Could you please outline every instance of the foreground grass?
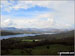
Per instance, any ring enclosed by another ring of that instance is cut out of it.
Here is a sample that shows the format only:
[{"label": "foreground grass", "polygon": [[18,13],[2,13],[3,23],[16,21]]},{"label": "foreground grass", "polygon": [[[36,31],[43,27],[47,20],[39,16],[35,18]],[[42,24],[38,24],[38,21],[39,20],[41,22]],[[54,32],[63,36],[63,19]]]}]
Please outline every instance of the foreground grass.
[{"label": "foreground grass", "polygon": [[41,55],[39,54],[44,55],[49,55],[54,54],[58,54],[58,52],[62,51],[66,52],[71,51],[73,50],[73,46],[68,46],[55,44],[56,45],[49,45],[48,44],[49,48],[47,48],[47,45],[43,46],[37,47],[36,48],[32,50],[32,54],[34,54],[37,55],[35,54]]},{"label": "foreground grass", "polygon": [[13,55],[55,55],[53,54],[57,55],[58,53],[58,52],[62,51],[67,52],[67,51],[71,51],[75,48],[73,46],[69,46],[57,44],[52,44],[54,45],[49,45],[39,46],[32,48],[24,48],[23,50],[19,49],[15,49],[11,50],[11,49],[7,51],[4,51],[8,53],[6,54]]}]

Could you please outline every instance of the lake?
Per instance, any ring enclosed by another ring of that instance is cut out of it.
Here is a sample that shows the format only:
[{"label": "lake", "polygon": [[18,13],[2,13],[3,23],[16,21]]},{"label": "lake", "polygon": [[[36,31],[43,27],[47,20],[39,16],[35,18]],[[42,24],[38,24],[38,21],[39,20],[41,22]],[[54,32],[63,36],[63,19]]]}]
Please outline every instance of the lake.
[{"label": "lake", "polygon": [[32,36],[41,35],[39,34],[19,34],[15,35],[10,35],[4,36],[0,36],[0,39],[5,39],[15,37],[23,37],[28,36]]},{"label": "lake", "polygon": [[0,36],[0,39],[5,39],[15,37],[21,37],[32,36],[40,35],[47,34],[54,34],[52,33],[45,33],[41,34],[23,34],[11,35],[4,36]]}]

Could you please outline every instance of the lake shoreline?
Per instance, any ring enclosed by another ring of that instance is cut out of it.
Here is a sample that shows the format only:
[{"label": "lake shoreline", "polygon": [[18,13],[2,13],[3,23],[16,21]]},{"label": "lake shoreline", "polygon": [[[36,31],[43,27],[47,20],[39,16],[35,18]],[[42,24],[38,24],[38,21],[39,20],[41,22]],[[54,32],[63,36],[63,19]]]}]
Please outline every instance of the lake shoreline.
[{"label": "lake shoreline", "polygon": [[54,33],[44,33],[42,34],[22,34],[12,35],[0,36],[0,39],[5,39],[17,37],[23,37],[32,36],[43,35],[48,35],[46,34],[50,35]]}]

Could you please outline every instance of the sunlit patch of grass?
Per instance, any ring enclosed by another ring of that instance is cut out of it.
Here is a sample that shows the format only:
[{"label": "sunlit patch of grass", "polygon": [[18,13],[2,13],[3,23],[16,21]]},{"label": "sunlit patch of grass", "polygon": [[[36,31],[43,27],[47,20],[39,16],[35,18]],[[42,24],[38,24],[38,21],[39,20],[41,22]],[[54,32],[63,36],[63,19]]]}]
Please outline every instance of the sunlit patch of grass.
[{"label": "sunlit patch of grass", "polygon": [[23,41],[27,41],[32,42],[34,40],[21,40]]},{"label": "sunlit patch of grass", "polygon": [[26,39],[21,41],[31,42],[36,41],[41,41],[37,39],[36,40],[32,40]]}]

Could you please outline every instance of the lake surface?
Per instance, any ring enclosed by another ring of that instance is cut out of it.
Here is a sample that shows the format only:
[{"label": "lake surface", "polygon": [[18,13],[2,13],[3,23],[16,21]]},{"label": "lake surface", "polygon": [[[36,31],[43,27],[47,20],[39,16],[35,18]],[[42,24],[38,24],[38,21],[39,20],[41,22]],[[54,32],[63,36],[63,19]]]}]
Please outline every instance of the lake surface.
[{"label": "lake surface", "polygon": [[[19,34],[17,35],[10,35],[4,36],[0,36],[0,39],[5,39],[15,37],[22,37],[31,36],[42,35],[44,34]],[[46,34],[54,34],[52,33],[43,33]]]},{"label": "lake surface", "polygon": [[41,35],[39,34],[20,34],[16,35],[10,35],[4,36],[0,36],[0,39],[5,39],[15,37],[23,37],[28,36],[32,36]]}]

